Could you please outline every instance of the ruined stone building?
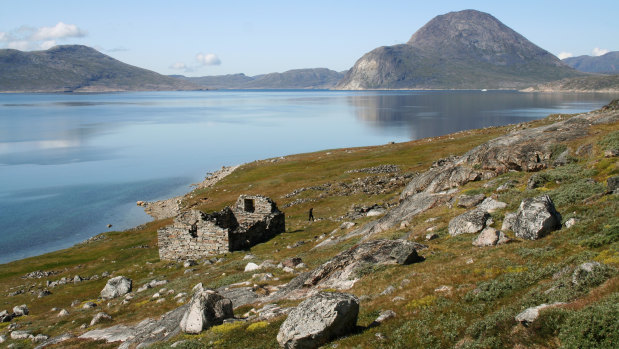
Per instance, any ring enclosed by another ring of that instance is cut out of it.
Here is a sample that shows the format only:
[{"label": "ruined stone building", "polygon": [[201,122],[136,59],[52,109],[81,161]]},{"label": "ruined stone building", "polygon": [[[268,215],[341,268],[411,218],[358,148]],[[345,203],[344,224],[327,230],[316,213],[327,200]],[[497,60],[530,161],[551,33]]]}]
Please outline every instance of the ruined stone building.
[{"label": "ruined stone building", "polygon": [[266,241],[278,234],[285,231],[285,216],[271,199],[261,196],[241,195],[233,208],[226,207],[221,211],[207,214],[197,210],[184,211],[174,219],[174,223],[170,226],[159,229],[158,234],[159,255],[161,260],[197,259],[236,250],[246,249],[258,243]]}]

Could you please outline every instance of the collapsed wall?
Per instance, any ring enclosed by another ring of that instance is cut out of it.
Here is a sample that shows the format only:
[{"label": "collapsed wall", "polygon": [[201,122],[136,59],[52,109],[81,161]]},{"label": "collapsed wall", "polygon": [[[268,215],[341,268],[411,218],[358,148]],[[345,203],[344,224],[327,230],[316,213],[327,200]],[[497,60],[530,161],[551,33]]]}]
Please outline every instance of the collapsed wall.
[{"label": "collapsed wall", "polygon": [[221,211],[207,214],[197,210],[183,212],[177,216],[171,226],[161,228],[158,232],[159,255],[161,260],[197,259],[237,250],[246,249],[258,243],[266,241],[278,234],[285,231],[285,215],[270,198],[257,195],[241,195],[238,199],[233,208],[226,207]]}]

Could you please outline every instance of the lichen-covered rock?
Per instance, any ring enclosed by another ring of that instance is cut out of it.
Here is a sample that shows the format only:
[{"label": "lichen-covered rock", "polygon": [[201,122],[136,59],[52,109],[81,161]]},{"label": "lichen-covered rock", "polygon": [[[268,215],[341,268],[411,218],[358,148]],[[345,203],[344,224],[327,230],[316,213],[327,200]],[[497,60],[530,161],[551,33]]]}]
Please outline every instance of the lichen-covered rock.
[{"label": "lichen-covered rock", "polygon": [[118,276],[111,279],[109,279],[105,286],[100,293],[100,297],[104,299],[112,299],[117,297],[122,296],[132,291],[132,280],[123,276]]},{"label": "lichen-covered rock", "polygon": [[509,242],[509,238],[502,232],[495,229],[491,227],[486,227],[478,236],[472,243],[475,246],[481,247],[486,246],[493,246],[503,244]]},{"label": "lichen-covered rock", "polygon": [[536,240],[548,234],[552,231],[557,230],[561,228],[561,218],[549,196],[544,195],[538,197],[525,199],[522,201],[516,214],[516,218],[512,228],[517,237],[530,240]]},{"label": "lichen-covered rock", "polygon": [[194,293],[187,309],[184,313],[180,323],[180,327],[183,332],[191,334],[198,334],[203,330],[222,323],[224,319],[232,318],[234,316],[233,312],[232,303],[229,299],[225,298],[215,291],[203,289],[202,284],[199,284],[194,287]]},{"label": "lichen-covered rock", "polygon": [[467,208],[471,208],[478,205],[479,204],[485,199],[485,195],[482,193],[483,194],[471,195],[461,195],[458,197],[458,201],[457,206],[460,207]]},{"label": "lichen-covered rock", "polygon": [[490,216],[485,210],[475,209],[464,213],[452,219],[449,223],[448,227],[448,231],[451,236],[456,236],[461,234],[470,233],[477,233],[481,231],[486,227],[486,223]]},{"label": "lichen-covered rock", "polygon": [[281,347],[289,349],[304,348],[316,348],[339,336],[348,334],[355,328],[359,311],[359,301],[355,296],[343,293],[327,292],[321,292],[303,301],[294,309],[290,313],[288,317],[281,326],[277,338]]},{"label": "lichen-covered rock", "polygon": [[504,202],[499,201],[492,198],[486,198],[478,206],[477,209],[485,211],[491,213],[504,208],[508,205]]},{"label": "lichen-covered rock", "polygon": [[502,223],[501,230],[504,231],[513,231],[513,225],[516,219],[516,213],[506,213]]}]

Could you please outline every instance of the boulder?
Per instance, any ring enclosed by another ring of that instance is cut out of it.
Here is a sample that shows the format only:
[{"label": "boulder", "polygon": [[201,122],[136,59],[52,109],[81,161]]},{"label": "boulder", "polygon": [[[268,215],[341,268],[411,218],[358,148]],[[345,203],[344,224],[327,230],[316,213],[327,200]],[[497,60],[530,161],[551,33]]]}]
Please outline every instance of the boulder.
[{"label": "boulder", "polygon": [[25,339],[34,338],[34,337],[31,333],[27,331],[15,330],[16,331],[12,331],[10,335],[11,339],[16,340],[21,340]]},{"label": "boulder", "polygon": [[61,309],[57,316],[59,317],[68,316],[69,314],[69,312],[65,309]]},{"label": "boulder", "polygon": [[93,326],[103,321],[111,321],[112,319],[113,318],[109,315],[103,312],[98,312],[93,318],[90,323],[90,326]]},{"label": "boulder", "polygon": [[477,233],[483,230],[486,226],[486,222],[490,217],[489,213],[484,210],[476,209],[464,213],[452,219],[449,223],[448,227],[448,231],[451,236],[455,236],[466,233]]},{"label": "boulder", "polygon": [[4,310],[0,312],[0,322],[9,322],[13,319],[14,315],[15,314],[9,313],[5,310]]},{"label": "boulder", "polygon": [[552,201],[549,196],[545,195],[539,197],[524,199],[520,204],[512,229],[517,237],[530,240],[536,240],[548,234],[552,231],[557,230],[561,228],[561,219],[560,215],[556,210]]},{"label": "boulder", "polygon": [[487,198],[483,200],[483,201],[477,208],[484,211],[491,213],[504,208],[508,205],[504,202],[499,201],[492,198]]},{"label": "boulder", "polygon": [[132,280],[127,278],[123,276],[118,276],[111,279],[109,279],[105,286],[100,293],[100,297],[104,299],[112,299],[117,297],[122,296],[132,291]]},{"label": "boulder", "polygon": [[473,245],[478,247],[489,246],[493,246],[503,244],[509,242],[509,238],[506,237],[504,233],[495,229],[491,227],[486,227],[478,236],[472,243]]},{"label": "boulder", "polygon": [[535,307],[528,308],[523,311],[517,315],[516,314],[515,320],[526,326],[536,321],[539,316],[539,312],[544,309],[561,305],[566,303],[557,302],[552,304],[542,304]]},{"label": "boulder", "polygon": [[516,219],[516,213],[506,213],[504,218],[503,221],[501,229],[503,231],[512,231],[513,229],[513,225]]},{"label": "boulder", "polygon": [[29,310],[27,306],[25,304],[21,304],[23,305],[13,307],[13,313],[14,317],[23,316],[23,315],[27,315],[29,314]]},{"label": "boulder", "polygon": [[282,265],[285,267],[288,267],[293,268],[302,263],[302,259],[298,257],[292,257],[294,258],[289,258],[282,261]]},{"label": "boulder", "polygon": [[317,348],[332,339],[349,333],[355,328],[359,311],[359,301],[355,296],[343,293],[327,292],[321,292],[305,300],[292,310],[287,318],[281,326],[277,336],[277,340],[281,347],[289,349],[298,348]]},{"label": "boulder", "polygon": [[244,271],[247,272],[258,270],[260,269],[260,266],[252,262],[250,262],[245,266]]},{"label": "boulder", "polygon": [[182,316],[180,323],[180,327],[183,332],[190,334],[198,334],[203,330],[223,323],[223,320],[234,317],[232,303],[229,299],[225,298],[213,290],[204,290],[201,283],[194,287],[194,293],[187,309]]},{"label": "boulder", "polygon": [[381,323],[389,319],[396,317],[397,314],[394,311],[390,310],[384,310],[386,311],[382,311],[379,315],[374,321],[373,323]]},{"label": "boulder", "polygon": [[457,206],[460,207],[467,208],[471,208],[478,205],[479,204],[485,199],[485,195],[483,194],[478,194],[476,195],[461,195],[458,197],[458,201]]}]

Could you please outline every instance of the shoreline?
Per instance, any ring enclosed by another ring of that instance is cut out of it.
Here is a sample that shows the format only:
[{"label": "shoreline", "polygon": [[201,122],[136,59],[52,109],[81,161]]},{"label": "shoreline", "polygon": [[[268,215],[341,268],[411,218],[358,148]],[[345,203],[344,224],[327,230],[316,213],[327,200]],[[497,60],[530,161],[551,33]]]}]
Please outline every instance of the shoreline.
[{"label": "shoreline", "polygon": [[[166,199],[151,202],[143,201],[138,201],[136,205],[143,207],[145,213],[152,217],[155,220],[170,218],[179,214],[182,207],[182,200],[194,190],[184,194]],[[239,168],[242,165],[235,165],[233,166],[222,166],[222,168],[212,173],[208,174],[202,182],[191,184],[194,189],[210,188]]]}]

